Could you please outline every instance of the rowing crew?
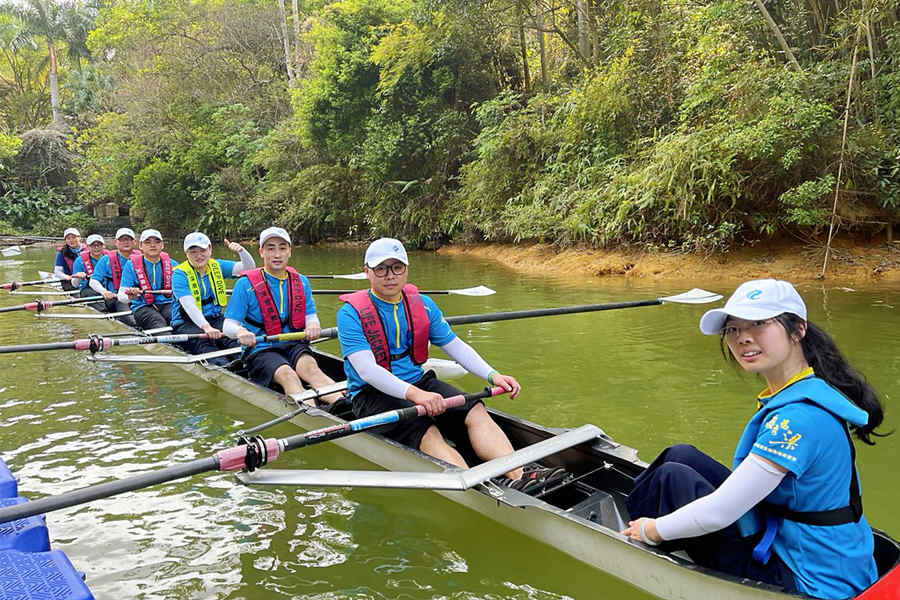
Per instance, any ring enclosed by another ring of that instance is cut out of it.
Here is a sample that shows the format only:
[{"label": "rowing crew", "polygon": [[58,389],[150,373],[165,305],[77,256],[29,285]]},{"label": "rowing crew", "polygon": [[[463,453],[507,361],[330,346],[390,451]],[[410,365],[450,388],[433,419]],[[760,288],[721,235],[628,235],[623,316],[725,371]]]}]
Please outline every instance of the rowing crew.
[{"label": "rowing crew", "polygon": [[[334,381],[319,368],[309,344],[321,336],[321,327],[308,278],[288,265],[292,249],[290,235],[280,227],[269,227],[259,235],[259,253],[264,265],[258,269],[253,258],[241,245],[224,241],[240,257],[240,262],[212,259],[210,238],[199,232],[190,233],[183,242],[187,260],[179,265],[164,252],[162,234],[150,228],[140,234],[140,252],[133,251],[134,232],[124,227],[116,233],[117,252],[104,251],[100,236],[88,236],[88,248],[81,252],[84,264],[96,260],[93,272],[77,271],[71,276],[104,296],[109,312],[129,302],[134,321],[143,330],[171,324],[176,333],[207,333],[209,338],[188,341],[185,349],[195,355],[241,344],[249,348],[244,358],[250,380],[293,396],[302,392],[304,385],[318,388]],[[469,466],[457,447],[470,446],[478,459],[489,460],[513,453],[511,442],[490,416],[481,400],[473,400],[461,407],[444,410],[442,399],[462,393],[420,366],[427,360],[429,343],[439,347],[471,373],[518,396],[521,387],[514,377],[500,373],[453,332],[436,303],[407,281],[409,260],[402,243],[390,237],[374,241],[365,252],[364,269],[371,288],[340,296],[346,304],[337,313],[338,332],[353,412],[358,418],[412,405],[424,406],[428,416],[390,428],[384,435],[462,468]],[[506,473],[505,484],[523,491],[559,474],[559,470],[518,468]],[[303,341],[257,343],[257,336],[306,331]],[[223,278],[238,278],[229,301]],[[340,399],[339,393],[321,398],[328,405]]]}]

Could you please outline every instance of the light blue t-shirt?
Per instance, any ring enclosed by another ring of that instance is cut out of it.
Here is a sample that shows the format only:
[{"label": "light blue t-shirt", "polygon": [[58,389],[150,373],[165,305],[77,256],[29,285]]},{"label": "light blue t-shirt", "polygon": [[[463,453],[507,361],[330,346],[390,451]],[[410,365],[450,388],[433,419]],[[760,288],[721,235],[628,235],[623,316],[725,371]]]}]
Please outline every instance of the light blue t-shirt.
[{"label": "light blue t-shirt", "polygon": [[[114,284],[111,268],[109,255],[104,253],[104,256],[96,263],[92,279],[100,282],[105,289],[112,292],[117,292],[118,288]],[[119,260],[119,264],[123,266],[130,260],[118,251],[116,253]]]},{"label": "light blue t-shirt", "polygon": [[[86,271],[81,255],[80,254],[73,264],[72,274]],[[79,290],[83,290],[87,287],[89,280],[95,276],[92,274],[91,278],[87,278],[81,279],[81,282],[79,286]],[[94,268],[94,273],[96,273],[96,267],[100,260],[107,257],[105,255],[99,259],[95,259],[89,255],[92,265]]]},{"label": "light blue t-shirt", "polygon": [[[177,299],[191,294],[187,274],[180,270],[174,269],[172,278],[173,302],[171,317],[171,325],[175,327],[183,323],[186,319],[180,314],[181,306]],[[215,303],[215,297],[208,269],[206,274],[198,278],[202,302],[200,307],[204,316],[208,319],[217,317],[222,314],[222,308]],[[225,279],[238,279],[233,274],[233,268],[238,262],[220,259],[209,259],[218,263]]]},{"label": "light blue t-shirt", "polygon": [[[149,262],[146,258],[142,258],[147,276],[152,290],[163,289],[163,271],[161,259],[154,264]],[[140,287],[133,265],[129,258],[124,265],[120,287]],[[132,312],[136,311],[147,304],[142,294],[138,298],[131,300],[130,305]],[[163,305],[172,303],[172,297],[157,293],[154,297],[154,303],[158,305]],[[179,263],[172,258],[171,263],[173,269]]]},{"label": "light blue t-shirt", "polygon": [[[763,407],[762,422],[750,451],[785,468],[788,472],[779,485],[765,500],[799,512],[828,510],[848,506],[850,499],[850,477],[852,465],[844,422],[818,404],[817,391],[828,385],[810,376],[795,383],[782,392],[761,402],[776,405],[782,395],[795,386],[804,386],[802,394],[813,399],[805,401],[793,401],[768,411]],[[846,598],[855,596],[877,579],[877,571],[873,556],[873,534],[864,516],[857,522],[826,526],[807,525],[786,518],[780,521],[772,548],[793,572],[797,589],[804,594],[819,598]],[[843,398],[835,391],[834,398]]]},{"label": "light blue t-shirt", "polygon": [[[262,313],[255,293],[249,280],[246,276],[242,276],[235,285],[225,313],[225,318],[240,322],[244,327],[258,336],[266,334],[264,328],[252,324],[248,319],[256,323],[263,323]],[[290,326],[289,317],[290,301],[289,278],[279,279],[263,270],[265,277],[283,325],[283,332],[288,333],[294,331]],[[305,314],[307,319],[316,314],[317,310],[308,278],[300,273],[300,278],[304,289],[305,305]],[[251,355],[274,345],[270,342],[260,342],[254,346]]]},{"label": "light blue t-shirt", "polygon": [[[348,383],[348,391],[353,398],[366,384],[346,358],[355,352],[371,349],[364,332],[357,312],[349,303],[338,309],[337,318],[338,335]],[[405,354],[411,344],[411,335],[406,318],[406,309],[399,303],[392,303],[379,299],[369,290],[369,296],[373,301],[384,329],[391,355]],[[457,337],[444,318],[442,312],[429,296],[420,293],[429,321],[429,341],[434,345],[443,346]],[[408,352],[405,356],[391,362],[391,372],[400,379],[409,383],[416,383],[424,374],[423,368],[412,361],[412,356]]]}]

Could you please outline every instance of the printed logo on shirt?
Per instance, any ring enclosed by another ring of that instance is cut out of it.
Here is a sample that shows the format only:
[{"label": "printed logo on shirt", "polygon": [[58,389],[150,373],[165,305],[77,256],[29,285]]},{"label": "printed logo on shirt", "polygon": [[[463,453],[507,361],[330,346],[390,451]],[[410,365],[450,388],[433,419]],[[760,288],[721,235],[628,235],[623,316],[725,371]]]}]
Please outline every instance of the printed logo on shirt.
[{"label": "printed logo on shirt", "polygon": [[769,445],[782,448],[786,450],[796,450],[799,441],[803,436],[799,433],[794,433],[790,428],[789,419],[780,419],[776,413],[766,422],[764,426],[771,434],[775,439],[769,440]]}]

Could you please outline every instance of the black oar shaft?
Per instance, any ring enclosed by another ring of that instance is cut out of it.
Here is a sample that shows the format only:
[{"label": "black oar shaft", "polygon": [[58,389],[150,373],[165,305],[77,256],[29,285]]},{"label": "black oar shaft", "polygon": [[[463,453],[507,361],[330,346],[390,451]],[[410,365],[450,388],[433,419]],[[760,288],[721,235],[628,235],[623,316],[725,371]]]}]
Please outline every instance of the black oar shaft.
[{"label": "black oar shaft", "polygon": [[7,353],[15,353],[35,351],[70,349],[75,349],[77,341],[72,341],[70,342],[61,342],[38,344],[13,345],[0,347],[0,354]]},{"label": "black oar shaft", "polygon": [[35,515],[58,510],[131,491],[218,469],[219,463],[217,456],[213,456],[165,468],[160,470],[64,493],[0,509],[0,523],[26,518]]},{"label": "black oar shaft", "polygon": [[[350,289],[340,290],[334,290],[326,289],[324,290],[312,290],[313,295],[332,295],[347,294],[359,291],[359,289],[349,290]],[[432,295],[439,294],[450,294],[452,290],[420,290],[419,293]]]},{"label": "black oar shaft", "polygon": [[86,297],[55,301],[37,301],[9,307],[0,308],[0,312],[10,312],[20,310],[34,310],[39,312],[55,306],[62,306],[103,300],[103,296],[94,296],[92,297]]},{"label": "black oar shaft", "polygon": [[660,299],[601,304],[585,305],[577,305],[565,307],[527,310],[466,315],[446,317],[446,321],[452,325],[489,322],[511,320],[544,316],[559,315],[609,310],[656,305],[663,304]]}]

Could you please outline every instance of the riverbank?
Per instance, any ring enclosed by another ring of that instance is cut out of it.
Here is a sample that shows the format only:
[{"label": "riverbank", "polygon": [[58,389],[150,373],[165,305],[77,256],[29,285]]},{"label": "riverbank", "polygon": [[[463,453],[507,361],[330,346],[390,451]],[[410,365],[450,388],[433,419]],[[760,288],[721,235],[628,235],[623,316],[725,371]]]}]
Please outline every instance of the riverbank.
[{"label": "riverbank", "polygon": [[[494,244],[453,245],[440,248],[439,253],[449,255],[463,255],[497,261],[512,269],[527,271],[546,268],[552,262],[556,271],[565,273],[567,277],[590,279],[602,277],[622,277],[652,280],[709,280],[740,281],[754,278],[773,277],[794,282],[813,281],[819,278],[824,260],[824,246],[810,246],[791,240],[780,240],[732,250],[725,253],[707,255],[676,252],[650,252],[639,249],[615,249],[573,248],[560,251],[547,244],[526,244],[516,245]],[[850,240],[841,240],[833,245],[824,280],[849,284],[871,282],[900,282],[900,243],[873,242],[867,243]]]}]

